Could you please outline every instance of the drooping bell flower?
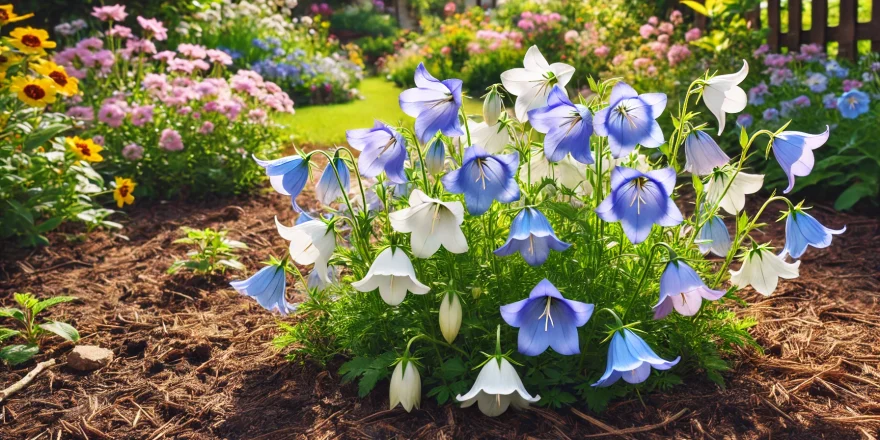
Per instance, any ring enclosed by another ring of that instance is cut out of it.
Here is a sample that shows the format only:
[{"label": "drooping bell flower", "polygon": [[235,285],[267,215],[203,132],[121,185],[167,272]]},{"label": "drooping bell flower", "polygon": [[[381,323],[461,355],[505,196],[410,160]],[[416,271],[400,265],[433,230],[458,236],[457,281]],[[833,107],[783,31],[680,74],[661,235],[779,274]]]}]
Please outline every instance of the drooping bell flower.
[{"label": "drooping bell flower", "polygon": [[290,242],[289,251],[292,260],[301,265],[309,265],[314,264],[314,268],[321,280],[327,283],[331,283],[327,265],[336,247],[336,236],[333,225],[329,225],[320,219],[306,221],[292,227],[288,227],[280,223],[276,216],[275,221],[279,235]]},{"label": "drooping bell flower", "polygon": [[450,344],[454,341],[458,334],[461,326],[462,316],[462,308],[460,300],[457,294],[451,292],[447,292],[441,301],[439,312],[439,321],[441,332],[445,340]]},{"label": "drooping bell flower", "polygon": [[438,138],[433,142],[432,142],[428,148],[424,158],[425,163],[424,166],[427,171],[432,174],[439,174],[443,172],[445,168],[446,152],[446,146],[442,139]]},{"label": "drooping bell flower", "polygon": [[622,379],[631,384],[637,384],[646,380],[650,374],[652,368],[663,371],[672,368],[680,361],[680,356],[670,362],[659,357],[643,339],[629,329],[625,328],[614,333],[609,346],[606,370],[601,378],[591,386],[598,387],[607,387]]},{"label": "drooping bell flower", "polygon": [[725,127],[727,113],[738,113],[746,107],[747,103],[747,95],[743,89],[739,86],[745,79],[748,74],[749,68],[748,63],[743,59],[743,66],[739,72],[731,74],[719,75],[712,78],[704,82],[703,93],[703,100],[706,106],[718,121],[718,136],[722,133]]},{"label": "drooping bell flower", "polygon": [[376,177],[384,171],[390,181],[399,184],[407,183],[407,177],[404,170],[404,163],[408,158],[408,152],[402,135],[388,125],[376,120],[373,127],[368,129],[356,129],[346,131],[346,137],[349,144],[355,149],[361,152],[358,161],[359,172],[363,176],[369,178]]},{"label": "drooping bell flower", "polygon": [[378,288],[380,295],[385,302],[392,306],[397,306],[404,300],[407,291],[420,295],[426,294],[430,288],[418,281],[411,261],[404,251],[398,248],[389,247],[380,253],[376,258],[363,279],[352,283],[352,287],[361,292],[370,292]]},{"label": "drooping bell flower", "polygon": [[764,175],[750,174],[742,172],[736,173],[730,186],[726,193],[724,191],[736,170],[731,167],[727,166],[715,170],[709,178],[705,188],[706,192],[707,202],[712,205],[718,203],[721,208],[729,214],[736,215],[745,207],[745,196],[759,191],[763,185]]},{"label": "drooping bell flower", "polygon": [[569,153],[577,161],[586,164],[592,164],[593,160],[590,150],[590,138],[593,132],[593,116],[587,107],[579,104],[573,104],[562,89],[555,85],[548,97],[546,106],[528,111],[529,121],[536,131],[546,134],[544,141],[544,153],[551,162],[558,162]]},{"label": "drooping bell flower", "polygon": [[528,207],[520,211],[512,222],[509,236],[505,244],[493,252],[499,256],[508,256],[518,252],[529,265],[534,267],[539,266],[547,260],[551,249],[560,252],[567,250],[571,245],[561,241],[557,238],[547,218],[539,210]]},{"label": "drooping bell flower", "polygon": [[711,174],[714,168],[723,166],[730,162],[730,157],[726,155],[711,136],[700,130],[694,130],[685,138],[685,152],[686,160],[685,171],[701,176]]},{"label": "drooping bell flower", "polygon": [[389,389],[389,393],[390,409],[394,409],[399,404],[409,413],[414,408],[418,409],[420,407],[421,393],[421,383],[419,371],[412,360],[403,360],[396,365],[391,377]]},{"label": "drooping bell flower", "polygon": [[696,272],[685,262],[680,259],[668,262],[660,280],[660,297],[658,302],[654,307],[654,319],[661,319],[668,315],[674,309],[683,316],[694,316],[699,310],[703,299],[713,301],[723,297],[726,292],[722,290],[713,290],[708,288]]},{"label": "drooping bell flower", "polygon": [[700,230],[698,236],[698,240],[705,241],[698,244],[699,251],[704,254],[711,252],[715,255],[721,257],[725,257],[731,249],[731,239],[729,231],[720,216],[713,215],[703,226]]},{"label": "drooping bell flower", "polygon": [[263,268],[251,277],[245,280],[238,280],[230,282],[231,287],[240,293],[255,299],[264,308],[271,311],[277,311],[282,315],[286,315],[296,309],[293,305],[287,302],[285,295],[286,287],[286,275],[283,265],[279,264],[272,264]]},{"label": "drooping bell flower", "polygon": [[[324,205],[328,205],[343,195],[350,191],[350,173],[348,167],[342,157],[336,156],[327,166],[324,170],[315,188],[315,193],[318,200]],[[340,180],[342,184],[340,188]]]},{"label": "drooping bell flower", "polygon": [[633,244],[641,243],[648,237],[654,224],[666,227],[676,226],[683,221],[682,214],[670,197],[675,186],[676,174],[671,167],[642,173],[634,169],[618,166],[611,171],[611,192],[595,210],[598,216],[606,222],[620,222],[626,235]]},{"label": "drooping bell flower", "polygon": [[293,155],[273,160],[262,160],[253,155],[253,157],[256,163],[265,169],[268,177],[273,188],[280,194],[290,196],[293,201],[302,191],[308,181],[310,169],[309,164],[309,158],[298,155]]},{"label": "drooping bell flower", "polygon": [[508,325],[519,329],[518,338],[518,352],[530,356],[536,356],[551,348],[561,355],[572,355],[580,353],[579,341],[577,328],[583,326],[590,319],[595,305],[566,299],[562,295],[549,280],[544,279],[535,286],[527,299],[501,306],[500,310],[502,317]]},{"label": "drooping bell flower", "polygon": [[831,229],[824,226],[813,217],[805,212],[799,207],[795,207],[794,209],[785,213],[786,218],[786,243],[780,255],[783,258],[786,254],[795,259],[800,258],[809,246],[819,249],[829,247],[832,241],[833,235],[842,234],[846,229],[845,225],[842,229],[837,230]]},{"label": "drooping bell flower", "polygon": [[783,192],[788,193],[793,189],[796,176],[806,176],[811,173],[815,160],[813,151],[825,144],[831,131],[827,125],[825,132],[815,135],[794,131],[785,131],[775,136],[771,142],[771,146],[775,157],[788,178],[788,186]]},{"label": "drooping bell flower", "polygon": [[415,118],[415,133],[420,142],[424,143],[430,140],[438,131],[449,137],[464,135],[459,118],[459,110],[462,105],[462,80],[456,79],[438,80],[429,74],[422,62],[417,67],[414,77],[416,88],[408,89],[400,93],[399,100],[400,106],[404,113]]},{"label": "drooping bell flower", "polygon": [[517,152],[506,155],[491,155],[478,145],[473,145],[465,150],[462,166],[446,174],[442,179],[443,185],[448,192],[455,194],[464,194],[468,212],[472,215],[480,215],[486,212],[494,200],[504,203],[509,203],[520,199],[520,190],[515,178],[519,162],[519,157]]},{"label": "drooping bell flower", "polygon": [[414,189],[409,198],[410,207],[390,213],[389,217],[392,228],[397,232],[412,233],[411,240],[411,247],[413,255],[418,258],[429,258],[434,255],[441,245],[451,252],[457,254],[467,252],[468,248],[466,239],[461,229],[461,225],[464,220],[464,209],[460,201],[446,202],[429,197],[419,189]]},{"label": "drooping bell flower", "polygon": [[607,136],[608,144],[614,158],[620,158],[630,154],[635,148],[637,144],[647,148],[659,148],[665,141],[662,129],[656,120],[666,108],[667,96],[662,93],[648,93],[639,95],[632,87],[625,83],[619,81],[612,89],[608,106],[596,112],[593,119],[594,132],[600,136]]},{"label": "drooping bell flower", "polygon": [[772,252],[772,248],[765,244],[755,245],[743,255],[741,268],[737,271],[730,270],[732,284],[742,288],[750,285],[758,292],[766,296],[771,295],[778,285],[778,278],[793,279],[798,277],[800,261],[788,263]]},{"label": "drooping bell flower", "polygon": [[549,64],[541,53],[537,46],[532,45],[528,50],[524,58],[524,67],[507,70],[501,74],[501,81],[506,90],[517,97],[515,104],[515,116],[519,121],[524,122],[528,120],[528,111],[545,105],[552,88],[557,85],[564,89],[573,76],[575,71],[574,67],[564,63],[557,63]]},{"label": "drooping bell flower", "polygon": [[328,274],[329,282],[325,282],[322,280],[318,271],[313,269],[309,274],[306,280],[308,289],[313,289],[316,291],[320,292],[324,290],[329,286],[336,284],[338,281],[338,276],[336,266],[328,266]]}]

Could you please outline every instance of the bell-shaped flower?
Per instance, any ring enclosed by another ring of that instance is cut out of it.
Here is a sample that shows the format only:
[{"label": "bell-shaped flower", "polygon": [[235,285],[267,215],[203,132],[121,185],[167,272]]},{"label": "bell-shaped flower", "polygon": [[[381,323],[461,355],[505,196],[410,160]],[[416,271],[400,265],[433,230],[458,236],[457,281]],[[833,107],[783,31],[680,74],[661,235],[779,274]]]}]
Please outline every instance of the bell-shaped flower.
[{"label": "bell-shaped flower", "polygon": [[438,138],[431,143],[426,152],[424,159],[425,163],[424,166],[427,171],[432,174],[439,174],[443,172],[445,168],[446,154],[446,146],[442,139]]},{"label": "bell-shaped flower", "polygon": [[461,225],[464,220],[464,208],[460,202],[444,202],[438,199],[431,198],[419,189],[414,189],[409,198],[410,207],[393,212],[389,215],[391,226],[396,232],[411,233],[411,247],[413,255],[418,258],[429,258],[439,249],[441,245],[451,252],[457,254],[467,252],[468,248],[466,239],[461,229]]},{"label": "bell-shaped flower", "polygon": [[417,280],[412,263],[404,251],[398,248],[389,247],[380,253],[374,261],[363,279],[352,283],[352,287],[361,292],[370,292],[378,288],[380,295],[385,302],[392,306],[397,306],[404,300],[407,291],[420,295],[425,294],[431,289]]},{"label": "bell-shaped flower", "polygon": [[778,278],[793,279],[798,277],[800,261],[789,263],[785,262],[782,257],[774,254],[769,246],[763,244],[754,246],[743,255],[741,268],[737,271],[730,270],[732,284],[741,287],[751,286],[758,292],[766,296],[771,295],[778,285]]},{"label": "bell-shaped flower", "polygon": [[[350,191],[350,174],[349,169],[344,160],[338,156],[333,158],[324,170],[315,188],[315,193],[318,200],[324,205],[328,205],[343,195]],[[340,188],[340,181],[342,185]]]},{"label": "bell-shaped flower", "polygon": [[842,234],[846,229],[845,225],[842,229],[837,230],[831,229],[826,227],[813,217],[805,212],[801,208],[798,207],[786,213],[786,243],[780,255],[783,258],[786,254],[795,259],[800,258],[809,246],[819,249],[829,247],[832,241],[833,235]]},{"label": "bell-shaped flower", "polygon": [[576,161],[570,156],[566,156],[558,162],[552,163],[547,159],[545,155],[533,150],[528,165],[520,168],[519,175],[519,179],[524,182],[529,182],[529,172],[531,175],[531,181],[533,184],[541,181],[542,179],[547,178],[554,180],[557,184],[581,194],[587,195],[592,193],[592,186],[586,178],[586,172],[587,166]]},{"label": "bell-shaped flower", "polygon": [[404,170],[404,165],[408,157],[406,145],[402,135],[388,125],[376,120],[372,128],[348,130],[346,134],[347,141],[351,147],[361,152],[358,161],[359,172],[363,176],[369,178],[376,177],[384,171],[390,181],[399,184],[407,183],[407,177]]},{"label": "bell-shaped flower", "polygon": [[551,249],[560,252],[567,250],[571,245],[561,241],[557,238],[547,218],[539,210],[528,207],[520,211],[512,222],[508,238],[504,245],[494,251],[495,255],[506,256],[519,252],[527,263],[533,267],[542,265],[548,258]]},{"label": "bell-shaped flower", "polygon": [[660,299],[654,307],[654,319],[661,319],[669,314],[674,309],[682,315],[687,316],[694,316],[699,310],[703,299],[713,301],[723,297],[726,292],[722,290],[713,290],[708,288],[696,272],[685,262],[681,260],[677,260],[668,262],[660,280]]},{"label": "bell-shaped flower", "polygon": [[441,332],[445,340],[450,344],[454,341],[458,334],[461,326],[462,316],[462,308],[460,300],[457,294],[451,292],[447,292],[441,301],[439,312],[439,321]]},{"label": "bell-shaped flower", "polygon": [[528,118],[528,111],[536,108],[545,106],[552,88],[556,85],[564,89],[574,75],[575,68],[567,64],[559,63],[549,64],[536,46],[530,46],[524,58],[524,67],[507,70],[501,74],[501,81],[506,90],[517,97],[515,104],[515,114],[518,121],[525,122]]},{"label": "bell-shaped flower", "polygon": [[[470,131],[472,144],[482,146],[484,150],[491,154],[497,154],[502,152],[512,142],[508,126],[509,120],[503,117],[493,125],[489,126],[484,122],[478,122],[468,121],[468,127]],[[466,137],[460,137],[458,142],[466,142]]]},{"label": "bell-shaped flower", "polygon": [[700,230],[697,238],[703,242],[699,243],[698,247],[701,253],[705,254],[711,252],[715,255],[721,257],[726,257],[731,247],[731,239],[729,231],[720,216],[713,215],[703,226]]},{"label": "bell-shaped flower", "polygon": [[462,105],[462,80],[456,79],[438,80],[429,74],[422,62],[417,67],[414,77],[416,88],[408,89],[400,93],[399,100],[400,106],[404,113],[415,118],[415,132],[419,141],[423,143],[428,142],[438,131],[449,137],[464,135],[459,118],[459,110]]},{"label": "bell-shaped flower", "polygon": [[298,155],[294,155],[272,160],[262,160],[253,155],[255,163],[264,168],[272,186],[279,194],[290,196],[294,200],[302,191],[309,179],[309,159]]},{"label": "bell-shaped flower", "polygon": [[725,190],[736,170],[731,167],[724,167],[714,171],[710,177],[705,187],[707,200],[708,203],[713,205],[718,203],[721,208],[729,214],[736,215],[745,207],[745,196],[759,191],[763,185],[764,175],[749,174],[742,172],[736,173],[732,183],[731,183],[725,194]]},{"label": "bell-shaped flower", "polygon": [[701,176],[711,174],[716,167],[721,167],[730,162],[730,157],[726,155],[711,136],[700,130],[694,130],[685,138],[685,152],[686,160],[685,171]]},{"label": "bell-shaped flower", "polygon": [[324,290],[329,286],[334,285],[338,282],[338,276],[336,266],[328,266],[328,273],[329,283],[321,279],[319,272],[313,269],[306,279],[308,289],[313,289],[316,291],[320,292]]},{"label": "bell-shaped flower", "polygon": [[633,244],[641,243],[648,237],[654,224],[666,227],[676,226],[683,221],[682,214],[671,198],[675,185],[676,173],[671,167],[642,173],[634,169],[618,166],[611,171],[611,192],[595,210],[599,218],[607,222],[620,222],[626,235]]},{"label": "bell-shaped flower", "polygon": [[590,138],[593,132],[593,116],[587,107],[571,102],[563,89],[555,85],[547,99],[547,105],[528,112],[529,121],[536,131],[546,134],[544,141],[544,153],[551,162],[558,162],[569,153],[577,161],[586,164],[592,164],[593,160],[590,149]]},{"label": "bell-shaped flower", "polygon": [[727,113],[739,113],[747,106],[747,93],[738,85],[743,82],[748,74],[749,68],[748,63],[743,59],[743,66],[739,72],[735,73],[715,76],[704,82],[703,91],[702,95],[704,103],[718,121],[718,136],[722,133],[725,127]]},{"label": "bell-shaped flower", "polygon": [[394,409],[399,403],[408,413],[414,408],[418,409],[420,407],[421,393],[421,382],[418,370],[413,361],[401,361],[396,365],[391,377],[389,391],[390,409]]},{"label": "bell-shaped flower", "polygon": [[794,131],[785,131],[775,136],[771,142],[771,146],[775,157],[788,178],[788,186],[783,192],[788,193],[793,189],[796,176],[806,176],[810,174],[813,168],[815,160],[813,150],[823,146],[829,137],[830,130],[828,126],[822,134],[813,135],[806,133]]},{"label": "bell-shaped flower", "polygon": [[680,360],[680,356],[672,361],[666,361],[658,356],[643,339],[629,329],[624,328],[620,331],[615,331],[610,343],[607,361],[606,370],[601,378],[591,386],[598,387],[607,387],[621,379],[631,384],[637,384],[646,380],[650,374],[652,368],[659,370],[668,370],[677,364]]},{"label": "bell-shaped flower", "polygon": [[231,287],[240,293],[255,299],[264,308],[271,311],[277,311],[282,315],[286,315],[296,309],[293,305],[287,302],[285,294],[286,288],[286,275],[283,265],[279,264],[273,264],[263,268],[251,277],[245,280],[239,280],[230,282]]},{"label": "bell-shaped flower", "polygon": [[486,94],[483,105],[482,113],[485,123],[491,126],[495,125],[501,115],[503,109],[503,105],[500,93],[497,90],[497,86],[495,87],[491,87],[488,93]]},{"label": "bell-shaped flower", "polygon": [[473,215],[480,215],[486,212],[494,200],[504,203],[509,203],[520,199],[520,190],[515,178],[519,162],[519,157],[517,152],[507,155],[491,155],[477,144],[465,149],[462,166],[446,174],[442,179],[443,185],[448,192],[455,194],[464,194],[468,212]]},{"label": "bell-shaped flower", "polygon": [[503,320],[512,327],[519,328],[518,339],[518,352],[530,356],[537,356],[551,347],[558,353],[564,355],[580,354],[579,340],[577,328],[583,326],[590,319],[595,305],[566,299],[562,295],[549,280],[544,279],[535,286],[527,299],[501,306],[500,310]]},{"label": "bell-shaped flower", "polygon": [[612,89],[609,100],[609,105],[596,113],[593,118],[593,125],[595,133],[600,136],[607,136],[608,144],[614,158],[619,158],[627,155],[635,149],[636,145],[640,145],[646,148],[659,148],[665,141],[662,129],[656,120],[665,109],[667,102],[667,96],[662,93],[648,93],[639,95],[632,87],[625,83],[619,81]]},{"label": "bell-shaped flower", "polygon": [[503,414],[511,405],[518,409],[526,409],[530,403],[537,403],[540,399],[540,395],[531,396],[525,388],[515,369],[508,360],[502,357],[490,358],[482,368],[472,388],[465,394],[456,396],[456,401],[461,402],[461,408],[471,407],[476,402],[481,412],[487,416],[493,417]]},{"label": "bell-shaped flower", "polygon": [[318,274],[319,278],[326,283],[331,283],[327,265],[336,247],[336,236],[333,225],[329,225],[320,219],[305,221],[292,227],[288,227],[280,223],[276,216],[275,223],[280,236],[290,242],[289,249],[291,259],[299,265],[309,265],[314,264],[314,269]]}]

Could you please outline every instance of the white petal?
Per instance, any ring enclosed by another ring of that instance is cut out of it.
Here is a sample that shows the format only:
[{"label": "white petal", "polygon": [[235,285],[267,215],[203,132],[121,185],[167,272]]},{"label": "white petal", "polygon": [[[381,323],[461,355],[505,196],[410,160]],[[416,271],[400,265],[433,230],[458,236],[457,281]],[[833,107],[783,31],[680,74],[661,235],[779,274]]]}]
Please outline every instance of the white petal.
[{"label": "white petal", "polygon": [[552,71],[550,66],[536,45],[532,45],[528,50],[524,58],[524,66],[527,70],[540,72],[542,73]]},{"label": "white petal", "polygon": [[532,71],[522,68],[515,68],[503,72],[500,77],[503,85],[507,91],[515,96],[518,96],[533,88],[535,84],[544,80],[540,71]]}]

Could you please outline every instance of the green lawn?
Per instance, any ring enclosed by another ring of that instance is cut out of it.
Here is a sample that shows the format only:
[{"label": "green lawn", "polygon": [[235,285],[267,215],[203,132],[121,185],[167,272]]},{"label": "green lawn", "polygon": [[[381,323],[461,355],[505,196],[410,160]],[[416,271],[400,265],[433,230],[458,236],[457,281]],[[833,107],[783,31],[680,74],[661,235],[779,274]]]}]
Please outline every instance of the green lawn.
[{"label": "green lawn", "polygon": [[[380,78],[368,78],[361,82],[359,89],[364,99],[342,104],[323,106],[313,106],[297,108],[295,115],[281,115],[276,121],[286,126],[285,134],[292,136],[293,142],[298,146],[308,145],[322,147],[345,144],[345,131],[349,129],[371,127],[375,118],[391,124],[401,122],[406,125],[411,125],[414,119],[404,114],[400,109],[398,103],[398,96],[401,90],[392,83]],[[465,99],[465,109],[468,114],[480,114],[482,103],[477,100]]]}]

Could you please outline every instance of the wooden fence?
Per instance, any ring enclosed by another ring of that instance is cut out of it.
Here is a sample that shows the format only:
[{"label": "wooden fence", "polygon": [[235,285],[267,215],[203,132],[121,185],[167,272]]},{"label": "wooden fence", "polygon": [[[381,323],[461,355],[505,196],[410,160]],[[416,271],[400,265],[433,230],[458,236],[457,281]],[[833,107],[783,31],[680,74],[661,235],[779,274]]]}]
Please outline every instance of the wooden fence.
[{"label": "wooden fence", "polygon": [[[803,0],[788,0],[788,32],[782,33],[780,0],[768,0],[767,5],[769,34],[768,43],[771,49],[775,51],[782,47],[787,47],[793,51],[799,49],[801,45],[814,43],[826,48],[828,42],[838,42],[838,56],[842,58],[853,59],[857,56],[857,43],[861,40],[871,40],[871,51],[880,52],[880,0],[839,0],[840,15],[839,24],[833,27],[828,25],[829,8],[828,0],[811,0],[811,29],[803,30]],[[858,23],[858,1],[867,2],[873,1],[871,21],[863,23]]]}]

